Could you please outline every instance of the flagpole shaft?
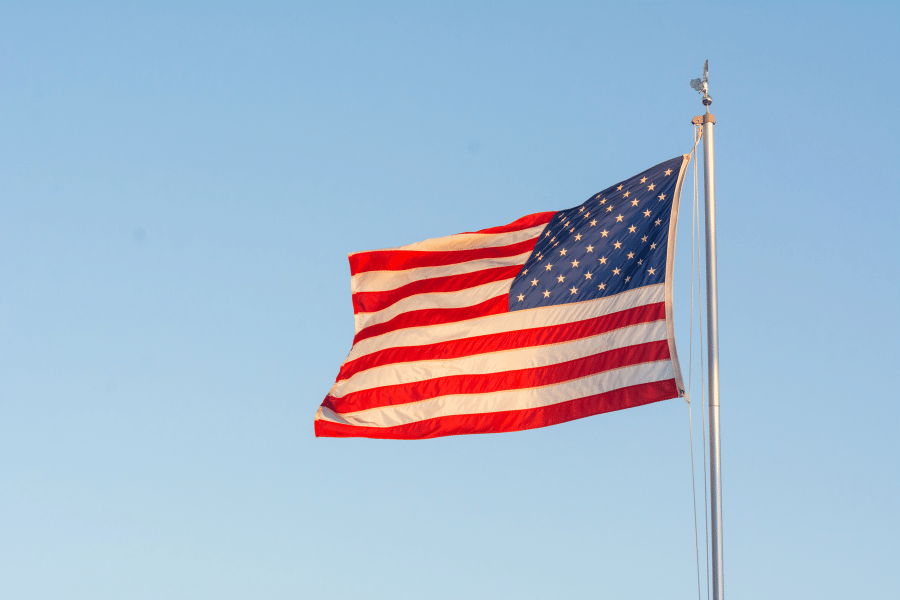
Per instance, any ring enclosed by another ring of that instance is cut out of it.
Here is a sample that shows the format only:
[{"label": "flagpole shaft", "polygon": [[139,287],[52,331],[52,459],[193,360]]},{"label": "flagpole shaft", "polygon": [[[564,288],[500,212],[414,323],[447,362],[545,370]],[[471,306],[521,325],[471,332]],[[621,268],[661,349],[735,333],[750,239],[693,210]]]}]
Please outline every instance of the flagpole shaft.
[{"label": "flagpole shaft", "polygon": [[712,541],[712,591],[714,600],[724,600],[724,592],[722,526],[722,497],[719,406],[719,363],[718,338],[716,240],[715,189],[714,130],[715,119],[709,111],[707,104],[707,112],[703,119],[703,137],[705,189],[706,260],[708,356],[710,460],[711,537]]}]

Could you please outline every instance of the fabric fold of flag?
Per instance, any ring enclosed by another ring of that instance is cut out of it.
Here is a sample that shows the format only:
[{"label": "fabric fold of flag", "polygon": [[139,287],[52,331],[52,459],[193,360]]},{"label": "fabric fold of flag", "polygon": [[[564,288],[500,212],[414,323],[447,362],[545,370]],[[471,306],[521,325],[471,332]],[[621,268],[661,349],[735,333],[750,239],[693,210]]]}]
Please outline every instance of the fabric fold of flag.
[{"label": "fabric fold of flag", "polygon": [[527,215],[510,224],[393,248],[350,254],[351,286],[356,330],[351,350],[315,418],[315,435],[322,437],[361,437],[395,439],[419,439],[453,435],[515,431],[536,428],[682,396],[684,390],[674,342],[672,311],[672,284],[678,205],[689,154],[660,164],[604,190],[571,209]]}]

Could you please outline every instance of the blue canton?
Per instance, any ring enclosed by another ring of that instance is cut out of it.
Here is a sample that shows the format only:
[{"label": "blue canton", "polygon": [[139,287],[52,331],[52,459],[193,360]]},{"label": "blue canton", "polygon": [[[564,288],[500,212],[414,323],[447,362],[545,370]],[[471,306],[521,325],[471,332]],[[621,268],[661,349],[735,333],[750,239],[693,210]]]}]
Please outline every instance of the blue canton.
[{"label": "blue canton", "polygon": [[593,196],[579,206],[556,213],[544,229],[527,262],[512,283],[509,296],[509,309],[515,310],[577,302],[609,296],[646,285],[664,283],[669,227],[676,186],[683,159],[679,157],[660,164]]}]

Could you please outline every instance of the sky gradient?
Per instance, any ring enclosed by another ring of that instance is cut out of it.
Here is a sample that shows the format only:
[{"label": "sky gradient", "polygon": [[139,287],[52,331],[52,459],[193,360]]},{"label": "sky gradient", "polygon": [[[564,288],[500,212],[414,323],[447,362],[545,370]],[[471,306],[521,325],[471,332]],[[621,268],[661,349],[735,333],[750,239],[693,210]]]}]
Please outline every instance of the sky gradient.
[{"label": "sky gradient", "polygon": [[[892,3],[337,3],[153,3],[152,8],[115,4],[1,3],[0,15],[0,597],[17,598],[669,598],[697,598],[687,403],[674,400],[534,431],[411,442],[314,439],[313,418],[351,345],[354,330],[346,254],[508,223],[528,213],[568,208],[610,185],[691,149],[691,118],[704,108],[689,84],[709,58],[716,136],[725,581],[729,599],[888,597],[900,587],[897,363],[900,320],[898,73],[900,10]],[[676,336],[686,379],[690,332],[691,175],[682,193],[675,285]],[[700,478],[699,356],[695,307],[693,380],[696,467]]]}]

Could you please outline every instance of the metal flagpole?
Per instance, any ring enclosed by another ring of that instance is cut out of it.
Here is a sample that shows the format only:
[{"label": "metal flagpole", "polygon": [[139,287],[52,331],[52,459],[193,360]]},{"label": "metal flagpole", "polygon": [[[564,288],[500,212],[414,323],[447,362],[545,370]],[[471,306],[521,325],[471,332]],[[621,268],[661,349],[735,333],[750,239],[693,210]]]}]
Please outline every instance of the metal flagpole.
[{"label": "metal flagpole", "polygon": [[719,382],[716,247],[714,134],[715,117],[709,110],[712,100],[708,93],[708,61],[706,61],[702,80],[696,79],[691,82],[692,87],[703,93],[702,103],[706,108],[705,114],[694,118],[692,122],[703,127],[703,146],[704,152],[706,247],[708,362],[709,394],[710,471],[711,527],[712,553],[712,591],[714,600],[724,600],[722,529],[722,502],[719,403]]}]

